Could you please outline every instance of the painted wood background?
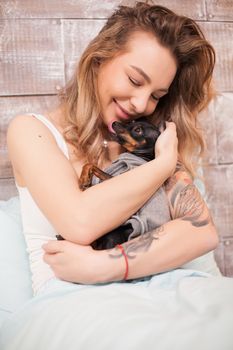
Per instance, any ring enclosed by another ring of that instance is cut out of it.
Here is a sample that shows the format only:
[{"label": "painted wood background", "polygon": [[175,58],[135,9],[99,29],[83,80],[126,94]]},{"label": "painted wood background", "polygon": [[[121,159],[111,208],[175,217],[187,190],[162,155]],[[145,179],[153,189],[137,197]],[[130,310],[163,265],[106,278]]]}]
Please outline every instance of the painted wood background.
[{"label": "painted wood background", "polygon": [[[6,131],[9,121],[17,114],[34,111],[42,113],[56,104],[56,94],[64,83],[71,75],[81,53],[90,39],[98,32],[108,16],[117,5],[122,4],[132,5],[135,1],[104,0],[100,1],[92,0],[0,0],[0,152],[0,199],[7,199],[17,194],[6,146]],[[216,250],[216,259],[223,273],[229,276],[233,276],[233,119],[232,115],[233,111],[233,0],[159,0],[154,3],[169,7],[179,13],[190,16],[199,23],[216,50],[217,56],[217,62],[214,75],[218,96],[211,104],[208,110],[200,116],[206,135],[208,149],[205,159],[204,174],[206,181],[206,200],[212,212],[221,240],[219,246]]]}]

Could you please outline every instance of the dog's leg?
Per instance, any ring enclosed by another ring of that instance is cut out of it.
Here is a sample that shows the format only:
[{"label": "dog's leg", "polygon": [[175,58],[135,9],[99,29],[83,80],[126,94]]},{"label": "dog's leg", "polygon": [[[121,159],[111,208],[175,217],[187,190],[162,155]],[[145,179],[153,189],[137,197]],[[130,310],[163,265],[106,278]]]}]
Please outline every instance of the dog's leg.
[{"label": "dog's leg", "polygon": [[94,175],[103,181],[112,177],[112,176],[106,173],[93,164],[88,163],[83,166],[81,175],[78,181],[80,189],[83,191],[90,187],[92,184],[92,178]]}]

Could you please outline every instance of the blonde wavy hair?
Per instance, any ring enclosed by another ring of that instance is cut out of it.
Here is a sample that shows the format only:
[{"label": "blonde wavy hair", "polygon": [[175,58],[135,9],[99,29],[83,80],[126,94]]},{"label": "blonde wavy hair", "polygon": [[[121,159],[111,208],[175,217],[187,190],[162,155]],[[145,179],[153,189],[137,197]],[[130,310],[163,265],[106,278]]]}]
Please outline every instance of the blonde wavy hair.
[{"label": "blonde wavy hair", "polygon": [[177,127],[180,159],[190,174],[195,175],[196,161],[203,153],[205,146],[201,130],[197,124],[197,114],[206,107],[213,96],[211,81],[215,60],[215,53],[213,48],[205,38],[201,30],[195,21],[187,17],[178,15],[163,6],[150,5],[139,1],[134,7],[119,6],[111,16],[97,36],[91,41],[82,55],[73,77],[61,91],[59,95],[61,104],[68,126],[64,133],[66,140],[76,147],[80,155],[88,161],[101,165],[105,156],[104,150],[102,146],[104,127],[102,120],[99,116],[101,112],[97,88],[97,76],[100,65],[118,54],[127,50],[127,43],[133,33],[137,31],[152,33],[161,45],[169,49],[176,60],[178,67],[176,75],[169,89],[168,94],[161,98],[154,112],[149,119],[157,124],[161,121],[174,121]]}]

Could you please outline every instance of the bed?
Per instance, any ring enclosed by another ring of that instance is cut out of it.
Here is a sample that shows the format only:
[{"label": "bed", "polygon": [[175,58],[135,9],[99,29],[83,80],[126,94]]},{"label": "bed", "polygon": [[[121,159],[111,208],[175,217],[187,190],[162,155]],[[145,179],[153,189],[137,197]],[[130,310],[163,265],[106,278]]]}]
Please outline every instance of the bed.
[{"label": "bed", "polygon": [[1,226],[0,243],[0,277],[1,281],[0,298],[0,350],[40,350],[48,349],[52,350],[69,349],[90,349],[94,348],[99,350],[116,349],[157,349],[162,350],[169,349],[217,349],[232,350],[233,346],[232,326],[233,322],[233,279],[220,275],[212,252],[178,269],[139,280],[135,280],[130,283],[120,282],[95,285],[80,285],[59,281],[45,293],[32,297],[31,281],[26,248],[22,232],[19,207],[19,198],[15,196],[8,200],[0,202],[0,222]]},{"label": "bed", "polygon": [[232,12],[227,1],[197,0],[172,2],[165,0],[157,1],[197,20],[216,48],[218,60],[215,75],[218,90],[222,91],[211,104],[208,110],[200,116],[207,139],[207,152],[202,169],[206,186],[200,180],[195,183],[202,192],[211,210],[220,238],[220,243],[216,250],[177,269],[129,283],[122,282],[83,286],[59,281],[45,293],[33,298],[27,251],[22,231],[19,202],[6,147],[6,132],[8,123],[17,114],[28,112],[42,113],[56,103],[56,94],[69,76],[84,47],[101,27],[106,17],[120,1],[110,0],[103,6],[95,1],[71,1],[41,2],[31,1],[33,6],[23,1],[3,1],[0,23],[2,56],[1,65],[3,78],[0,83],[0,178],[0,350],[91,350],[119,349],[126,350],[179,350],[233,350],[233,230],[233,190],[232,186],[233,170],[233,132],[232,113],[233,107],[232,80]]}]

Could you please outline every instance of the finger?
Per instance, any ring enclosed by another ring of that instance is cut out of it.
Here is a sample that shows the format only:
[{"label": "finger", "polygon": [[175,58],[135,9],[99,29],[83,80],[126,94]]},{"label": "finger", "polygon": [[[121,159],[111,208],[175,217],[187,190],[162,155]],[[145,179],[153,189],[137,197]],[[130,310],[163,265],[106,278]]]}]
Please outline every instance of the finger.
[{"label": "finger", "polygon": [[45,253],[43,256],[43,261],[47,264],[51,266],[51,264],[52,266],[54,261],[54,257],[55,255],[53,254]]},{"label": "finger", "polygon": [[170,121],[171,122],[166,121],[165,124],[166,122],[166,128],[170,128],[168,127],[175,129],[176,129],[176,124],[174,122]]},{"label": "finger", "polygon": [[52,241],[47,242],[47,243],[42,245],[42,249],[43,248],[45,252],[50,254],[62,252],[64,251],[63,247],[64,241],[50,240]]}]

